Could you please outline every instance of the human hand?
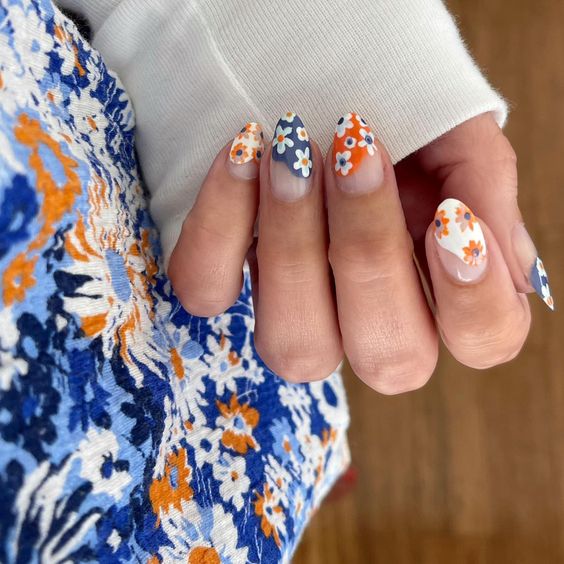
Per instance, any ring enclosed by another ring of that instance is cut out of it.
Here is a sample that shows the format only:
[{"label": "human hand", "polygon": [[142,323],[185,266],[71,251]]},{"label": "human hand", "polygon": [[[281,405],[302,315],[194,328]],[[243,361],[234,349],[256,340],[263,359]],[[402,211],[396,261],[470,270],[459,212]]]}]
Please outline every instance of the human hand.
[{"label": "human hand", "polygon": [[[308,137],[298,117],[290,114],[279,123],[274,140],[273,159],[264,159],[259,169],[258,160],[245,158],[249,149],[262,151],[261,135],[248,130],[233,144],[230,161],[228,146],[219,153],[186,220],[169,265],[169,276],[182,305],[194,315],[211,316],[226,310],[240,293],[242,265],[247,255],[251,269],[256,320],[255,347],[271,370],[292,381],[322,379],[335,369],[345,351],[354,371],[369,385],[382,393],[398,393],[421,387],[432,374],[438,357],[438,332],[453,355],[462,363],[475,368],[486,368],[510,360],[519,352],[529,330],[530,312],[524,292],[531,291],[531,266],[536,263],[536,252],[522,225],[516,200],[517,182],[515,158],[511,146],[489,114],[469,120],[397,165],[397,179],[385,148],[375,141],[367,125],[352,113],[339,121],[333,149],[329,151],[323,168],[320,150]],[[413,251],[434,295],[434,312],[428,306],[413,258]],[[547,303],[552,305],[547,283],[539,287],[537,276],[533,280]],[[259,236],[253,245],[253,227],[260,200]]]}]

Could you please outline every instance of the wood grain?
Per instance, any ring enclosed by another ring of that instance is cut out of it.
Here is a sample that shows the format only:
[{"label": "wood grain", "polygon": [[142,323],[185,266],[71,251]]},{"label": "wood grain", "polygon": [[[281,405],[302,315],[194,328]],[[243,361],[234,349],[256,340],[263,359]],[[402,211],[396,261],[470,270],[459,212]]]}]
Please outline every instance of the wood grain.
[{"label": "wood grain", "polygon": [[[350,443],[358,480],[355,488],[339,499],[326,501],[307,530],[294,561],[298,564],[372,563],[413,564],[541,564],[564,563],[564,318],[561,313],[551,314],[537,298],[532,303],[534,322],[530,337],[518,360],[483,373],[459,366],[444,349],[434,378],[423,390],[397,397],[385,397],[370,391],[349,372],[345,375],[352,416]],[[513,107],[506,131],[519,156],[520,203],[528,226],[547,266],[557,306],[564,306],[564,74],[564,0],[451,0],[449,4],[476,59]]]}]

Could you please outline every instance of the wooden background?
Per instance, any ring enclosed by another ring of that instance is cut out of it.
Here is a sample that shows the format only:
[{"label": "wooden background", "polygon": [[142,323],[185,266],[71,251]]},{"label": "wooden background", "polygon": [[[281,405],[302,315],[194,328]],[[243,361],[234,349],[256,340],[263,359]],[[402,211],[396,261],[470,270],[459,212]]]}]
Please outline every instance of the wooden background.
[{"label": "wooden background", "polygon": [[349,436],[358,479],[354,489],[337,500],[326,500],[304,536],[294,564],[378,563],[393,564],[482,564],[541,564],[564,563],[564,320],[564,134],[564,0],[450,0],[450,6],[475,57],[514,108],[506,132],[519,155],[520,203],[529,229],[546,264],[559,313],[551,314],[538,299],[532,300],[534,319],[531,335],[520,357],[509,364],[482,373],[460,366],[443,349],[440,364],[432,380],[423,390],[397,397],[385,397],[369,390],[349,372],[345,375],[353,421]]}]

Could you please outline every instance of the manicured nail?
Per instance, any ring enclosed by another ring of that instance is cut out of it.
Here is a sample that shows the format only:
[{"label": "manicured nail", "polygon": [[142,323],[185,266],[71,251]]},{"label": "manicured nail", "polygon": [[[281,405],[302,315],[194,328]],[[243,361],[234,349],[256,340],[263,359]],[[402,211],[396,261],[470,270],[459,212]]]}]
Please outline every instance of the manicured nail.
[{"label": "manicured nail", "polygon": [[524,224],[519,223],[514,226],[512,233],[512,242],[514,251],[521,266],[524,278],[524,284],[534,289],[551,310],[554,310],[554,301],[551,295],[548,279],[542,260],[539,258],[537,250]]},{"label": "manicured nail", "polygon": [[460,282],[476,282],[482,277],[487,265],[487,254],[486,243],[481,226],[471,210],[463,203],[456,199],[450,198],[443,201],[437,209],[434,220],[434,235],[440,260],[448,273]]},{"label": "manicured nail", "polygon": [[230,149],[228,166],[230,173],[239,178],[246,179],[252,179],[257,177],[259,173],[259,164],[264,152],[264,135],[260,124],[253,122],[248,122],[241,130],[234,140]]},{"label": "manicured nail", "polygon": [[384,174],[382,159],[375,143],[375,137],[367,123],[357,113],[349,113],[339,119],[335,132],[333,146],[333,163],[337,186],[345,192],[357,194],[373,191],[382,185]]},{"label": "manicured nail", "polygon": [[288,112],[279,120],[275,130],[272,145],[272,156],[270,172],[272,191],[277,198],[287,201],[293,201],[299,199],[309,192],[311,185],[311,178],[313,169],[312,152],[308,134],[301,119],[294,113]]}]

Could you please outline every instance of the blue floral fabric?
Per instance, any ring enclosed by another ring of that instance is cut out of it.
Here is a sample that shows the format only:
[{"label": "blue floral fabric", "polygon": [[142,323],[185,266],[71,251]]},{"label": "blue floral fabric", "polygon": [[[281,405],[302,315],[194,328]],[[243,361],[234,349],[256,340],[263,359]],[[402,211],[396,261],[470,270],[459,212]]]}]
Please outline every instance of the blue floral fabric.
[{"label": "blue floral fabric", "polygon": [[289,385],[269,371],[253,351],[253,313],[248,270],[238,302],[227,313],[210,319],[191,316],[179,305],[162,270],[158,242],[138,174],[134,149],[134,112],[122,85],[69,21],[47,0],[1,0],[0,5],[0,502],[0,562],[187,562],[192,563],[288,561],[311,514],[348,462],[346,435],[348,412],[339,374],[312,385]]}]

